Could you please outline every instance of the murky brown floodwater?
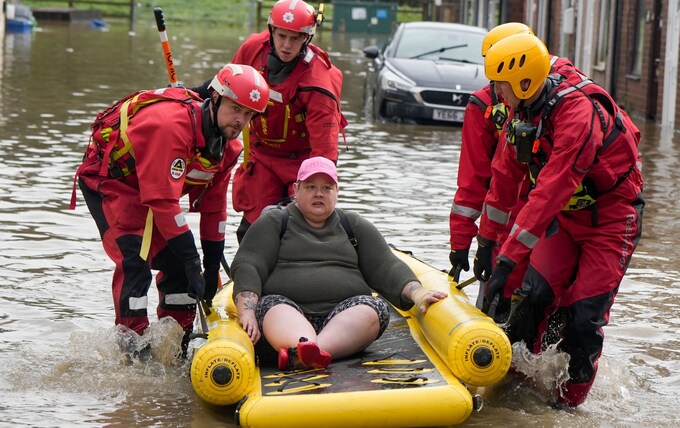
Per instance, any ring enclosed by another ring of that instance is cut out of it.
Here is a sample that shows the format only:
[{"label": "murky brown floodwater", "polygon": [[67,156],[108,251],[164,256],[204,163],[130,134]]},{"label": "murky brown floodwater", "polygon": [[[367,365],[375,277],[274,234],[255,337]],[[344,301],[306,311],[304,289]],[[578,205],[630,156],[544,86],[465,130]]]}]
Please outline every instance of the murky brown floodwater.
[{"label": "murky brown floodwater", "polygon": [[[111,265],[100,246],[94,224],[80,196],[77,211],[68,211],[73,175],[86,145],[89,124],[97,112],[114,100],[137,89],[165,86],[167,80],[157,33],[150,20],[128,34],[128,24],[114,25],[107,33],[76,25],[43,24],[42,31],[27,35],[5,35],[0,54],[0,332],[0,426],[208,426],[233,424],[233,408],[217,408],[202,403],[192,390],[187,367],[169,357],[167,348],[159,344],[150,364],[124,366],[113,338],[113,312],[109,286]],[[642,240],[613,308],[599,374],[589,400],[575,412],[559,412],[546,407],[540,393],[527,386],[501,385],[485,392],[486,404],[480,413],[473,414],[464,426],[640,426],[676,426],[680,387],[680,241],[676,229],[680,219],[680,155],[677,137],[662,135],[654,124],[641,123],[647,206]],[[341,152],[341,207],[359,211],[375,222],[390,242],[439,267],[448,268],[448,212],[454,190],[460,144],[460,129],[373,124],[363,113],[363,89],[366,65],[360,49],[380,41],[370,36],[338,36],[327,32],[315,38],[345,73],[343,106],[350,125],[347,130],[349,150]],[[247,31],[168,24],[179,79],[192,85],[204,81],[229,59]],[[154,322],[152,332],[160,342],[162,335],[177,336],[172,326]],[[234,233],[240,216],[230,211],[229,232]],[[235,239],[230,235],[226,255],[233,258]]]}]

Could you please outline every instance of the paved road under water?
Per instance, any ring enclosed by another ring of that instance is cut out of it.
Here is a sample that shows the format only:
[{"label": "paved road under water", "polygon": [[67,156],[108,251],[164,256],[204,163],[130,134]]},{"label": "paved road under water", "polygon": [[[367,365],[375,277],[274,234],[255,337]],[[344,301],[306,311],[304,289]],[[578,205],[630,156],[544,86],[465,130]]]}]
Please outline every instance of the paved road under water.
[{"label": "paved road under water", "polygon": [[[46,24],[35,34],[5,36],[0,59],[0,329],[0,426],[194,426],[233,425],[233,408],[215,408],[200,401],[193,392],[186,365],[172,358],[174,349],[162,337],[178,337],[176,326],[154,322],[151,332],[157,344],[150,364],[124,365],[113,338],[113,311],[110,293],[111,263],[102,251],[94,225],[80,196],[76,211],[68,210],[73,177],[88,138],[88,127],[96,113],[118,98],[136,90],[165,86],[167,79],[157,32],[149,20],[129,32],[128,24],[115,24],[107,31],[92,30],[88,25]],[[680,216],[680,156],[677,136],[662,133],[654,124],[637,121],[645,134],[641,145],[646,183],[643,238],[619,293],[608,324],[600,372],[588,401],[575,412],[548,409],[539,387],[510,382],[482,391],[487,403],[481,412],[473,414],[464,426],[640,426],[676,426],[680,388],[680,240],[676,235]],[[330,52],[333,61],[344,71],[343,108],[348,119],[347,148],[340,153],[341,207],[357,210],[373,221],[392,243],[443,269],[448,268],[448,213],[455,186],[461,128],[374,124],[365,114],[363,95],[366,65],[360,49],[382,38],[368,35],[342,36],[328,32],[317,35],[315,41]],[[192,86],[210,78],[231,56],[248,31],[171,24],[168,29],[179,79]],[[239,214],[229,211],[227,258],[233,257]],[[477,290],[468,291],[473,300]]]}]

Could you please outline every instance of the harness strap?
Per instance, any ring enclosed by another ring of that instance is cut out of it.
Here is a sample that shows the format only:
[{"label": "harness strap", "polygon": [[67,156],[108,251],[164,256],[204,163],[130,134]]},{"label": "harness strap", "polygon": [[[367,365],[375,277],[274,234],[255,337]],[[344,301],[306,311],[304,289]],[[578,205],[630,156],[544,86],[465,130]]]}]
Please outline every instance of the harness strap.
[{"label": "harness strap", "polygon": [[[194,146],[197,140],[195,112],[192,103],[200,99],[191,91],[186,90],[184,97],[174,96],[163,96],[164,90],[139,91],[117,101],[98,114],[91,126],[93,130],[83,161],[76,171],[73,182],[71,199],[69,209],[75,209],[76,203],[76,187],[78,177],[84,168],[100,162],[99,171],[99,176],[117,179],[122,178],[132,173],[135,168],[134,150],[126,131],[130,118],[138,112],[141,108],[159,101],[172,100],[177,101],[188,107],[192,123]],[[145,94],[153,94],[153,97],[140,101],[140,97]],[[114,150],[121,139],[124,145],[118,150]],[[112,115],[117,112],[117,116]],[[117,117],[117,122],[113,119]]]},{"label": "harness strap", "polygon": [[[596,158],[613,143],[622,132],[626,133],[627,131],[624,124],[623,115],[620,109],[617,109],[610,99],[605,95],[599,92],[589,93],[583,90],[585,86],[595,83],[581,75],[582,80],[578,84],[570,86],[553,94],[546,102],[542,115],[537,128],[537,138],[541,135],[543,128],[543,122],[551,116],[553,110],[561,101],[567,95],[578,90],[590,101],[599,118],[600,124],[603,132],[607,131],[607,122],[604,115],[603,108],[615,119],[610,133],[604,138],[602,146],[596,151]],[[586,185],[585,181],[581,184],[582,190],[586,191],[588,197],[592,198],[592,202],[584,206],[593,210],[593,226],[597,225],[598,219],[597,209],[595,203],[597,197],[613,190],[627,178],[632,168],[621,176],[611,188],[603,192],[598,192],[592,184]],[[531,178],[535,181],[542,166],[533,164],[529,166]],[[574,196],[578,196],[575,192]]]},{"label": "harness strap", "polygon": [[99,175],[103,177],[108,176],[109,169],[112,164],[110,160],[110,157],[115,145],[118,138],[119,131],[119,127],[109,132],[109,138],[108,143],[102,155],[102,160]]},{"label": "harness strap", "polygon": [[339,217],[341,224],[345,230],[345,231],[348,236],[349,240],[353,247],[357,250],[358,246],[358,242],[354,235],[353,230],[347,218],[345,213],[340,209],[336,208],[335,210]]},{"label": "harness strap", "polygon": [[283,206],[279,209],[281,209],[282,213],[280,229],[279,239],[281,239],[285,233],[286,232],[289,215],[287,208]]},{"label": "harness strap", "polygon": [[244,148],[244,159],[242,165],[241,165],[244,170],[246,170],[248,165],[249,159],[250,144],[249,131],[249,125],[246,125],[242,131],[242,136]]},{"label": "harness strap", "polygon": [[618,110],[615,120],[615,125],[613,128],[611,133],[605,139],[601,148],[597,152],[598,155],[609,147],[612,143],[622,132],[626,134],[627,130],[623,122],[623,114]]},{"label": "harness strap", "polygon": [[[69,206],[69,209],[74,210],[76,206],[76,190],[78,178],[83,169],[88,166],[92,165],[96,163],[98,159],[95,151],[86,152],[84,158],[83,163],[79,166],[74,175],[71,198]],[[90,140],[90,145],[95,143]]]},{"label": "harness strap", "polygon": [[[341,108],[341,104],[338,98],[330,91],[326,89],[318,87],[310,86],[312,87],[302,87],[298,88],[298,92],[305,92],[316,91],[329,97],[334,100],[337,106],[337,110],[340,116],[339,124],[340,128],[340,134],[342,135],[346,150],[350,150],[347,143],[345,128],[348,124],[346,119],[342,113]],[[306,116],[306,112],[302,112],[302,117],[298,119],[298,114],[295,119],[298,123],[304,120]],[[297,91],[290,100],[289,104],[295,103],[297,96]],[[287,129],[287,124],[290,113],[288,110],[288,105],[286,106],[287,110],[286,127]],[[283,135],[287,135],[287,130],[285,130]]]},{"label": "harness strap", "polygon": [[483,102],[481,99],[474,95],[470,95],[468,101],[469,104],[471,102],[477,105],[486,113],[490,107],[490,106]]},{"label": "harness strap", "polygon": [[149,208],[146,219],[142,242],[140,249],[140,256],[143,260],[147,260],[150,249],[152,237],[153,227],[153,211]]},{"label": "harness strap", "polygon": [[134,152],[129,138],[126,132],[129,122],[130,116],[134,115],[138,109],[142,107],[141,105],[137,106],[131,114],[128,113],[129,105],[132,103],[137,103],[139,96],[138,95],[122,104],[120,111],[120,128],[119,126],[120,137],[124,143],[124,147],[114,152],[111,160],[116,161],[125,154],[129,152],[132,157],[134,157]]},{"label": "harness strap", "polygon": [[589,79],[582,81],[575,85],[569,86],[569,87],[557,92],[551,97],[546,102],[545,107],[543,111],[542,119],[546,119],[552,114],[552,110],[559,104],[565,96],[590,84],[595,82]]}]

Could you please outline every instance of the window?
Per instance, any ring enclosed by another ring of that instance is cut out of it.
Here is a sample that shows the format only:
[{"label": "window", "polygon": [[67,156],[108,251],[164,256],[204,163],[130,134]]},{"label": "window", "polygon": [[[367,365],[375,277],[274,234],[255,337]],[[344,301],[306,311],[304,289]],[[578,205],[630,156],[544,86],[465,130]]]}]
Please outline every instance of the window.
[{"label": "window", "polygon": [[598,34],[598,42],[596,54],[595,67],[602,70],[606,67],[609,48],[609,20],[610,16],[609,13],[611,9],[611,0],[601,0],[600,7],[599,27]]},{"label": "window", "polygon": [[489,0],[487,8],[487,16],[485,24],[481,26],[488,28],[492,28],[500,24],[501,24],[501,10],[503,6],[501,0]]},{"label": "window", "polygon": [[642,73],[642,65],[644,49],[644,34],[646,18],[645,4],[645,0],[636,0],[636,9],[634,25],[635,25],[634,33],[634,40],[630,73],[639,77]]},{"label": "window", "polygon": [[463,0],[462,4],[463,12],[462,23],[469,25],[477,25],[477,9],[479,6],[476,1],[470,0]]}]

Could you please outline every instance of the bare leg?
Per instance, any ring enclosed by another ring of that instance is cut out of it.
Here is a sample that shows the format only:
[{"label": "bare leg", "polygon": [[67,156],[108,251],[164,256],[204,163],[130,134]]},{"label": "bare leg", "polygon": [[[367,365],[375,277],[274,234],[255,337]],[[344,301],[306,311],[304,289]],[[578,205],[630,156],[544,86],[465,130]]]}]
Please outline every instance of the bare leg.
[{"label": "bare leg", "polygon": [[277,350],[280,348],[292,348],[296,347],[299,341],[300,337],[305,337],[310,341],[316,341],[317,337],[314,329],[307,319],[294,308],[286,304],[280,304],[274,306],[268,310],[263,319],[263,333],[266,339],[273,348]]},{"label": "bare leg", "polygon": [[369,306],[365,305],[358,305],[347,309],[334,316],[319,334],[317,338],[317,343],[320,348],[330,353],[334,359],[346,357],[354,354],[363,350],[371,344],[377,338],[380,328],[379,318],[375,310]]}]

